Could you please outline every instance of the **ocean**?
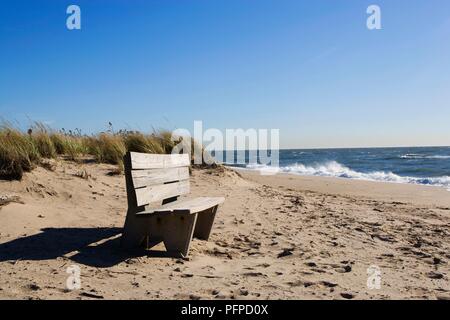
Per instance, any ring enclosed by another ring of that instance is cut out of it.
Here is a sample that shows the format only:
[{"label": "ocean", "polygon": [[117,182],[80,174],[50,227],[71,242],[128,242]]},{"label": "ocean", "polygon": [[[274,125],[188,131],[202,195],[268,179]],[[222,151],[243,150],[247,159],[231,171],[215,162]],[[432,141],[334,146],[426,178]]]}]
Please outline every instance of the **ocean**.
[{"label": "ocean", "polygon": [[[375,181],[416,184],[443,187],[450,191],[450,147],[403,147],[401,148],[360,148],[338,149],[296,149],[279,151],[279,172],[298,175],[320,176]],[[245,164],[237,164],[236,161],[225,164],[250,170],[273,171],[273,168],[255,162],[250,164],[248,152],[245,157]]]}]

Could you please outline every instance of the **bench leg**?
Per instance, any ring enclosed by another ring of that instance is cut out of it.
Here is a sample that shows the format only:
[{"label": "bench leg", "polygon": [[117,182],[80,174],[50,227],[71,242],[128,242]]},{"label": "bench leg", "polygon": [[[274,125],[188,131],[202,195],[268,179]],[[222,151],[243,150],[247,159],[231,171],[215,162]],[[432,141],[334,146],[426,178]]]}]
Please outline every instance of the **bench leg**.
[{"label": "bench leg", "polygon": [[195,237],[202,240],[208,240],[211,232],[218,206],[215,206],[211,208],[202,212],[198,213],[198,216],[196,225],[194,233],[194,237]]},{"label": "bench leg", "polygon": [[148,219],[137,217],[136,216],[134,211],[129,211],[127,214],[121,240],[122,247],[127,248],[134,248],[140,246],[145,238],[148,234],[149,223]]},{"label": "bench leg", "polygon": [[188,255],[190,243],[192,239],[197,218],[197,214],[171,214],[168,215],[152,217],[149,230],[149,242],[151,245],[163,241],[164,244],[168,252],[180,254],[185,257]]}]

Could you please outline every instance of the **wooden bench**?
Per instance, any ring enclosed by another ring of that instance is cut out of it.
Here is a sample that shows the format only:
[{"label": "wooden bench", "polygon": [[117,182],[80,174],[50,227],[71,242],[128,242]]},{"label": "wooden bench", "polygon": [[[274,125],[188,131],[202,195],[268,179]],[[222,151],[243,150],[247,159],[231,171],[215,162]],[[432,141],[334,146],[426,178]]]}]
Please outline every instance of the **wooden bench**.
[{"label": "wooden bench", "polygon": [[190,193],[189,173],[190,159],[188,154],[163,155],[130,152],[125,155],[124,160],[128,205],[128,209],[122,237],[122,246],[130,248],[144,244],[147,249],[163,241],[168,252],[179,254],[187,257],[191,240],[193,236],[200,239],[208,240],[219,204],[225,200],[221,197],[202,197],[191,199],[178,199],[179,196]]}]

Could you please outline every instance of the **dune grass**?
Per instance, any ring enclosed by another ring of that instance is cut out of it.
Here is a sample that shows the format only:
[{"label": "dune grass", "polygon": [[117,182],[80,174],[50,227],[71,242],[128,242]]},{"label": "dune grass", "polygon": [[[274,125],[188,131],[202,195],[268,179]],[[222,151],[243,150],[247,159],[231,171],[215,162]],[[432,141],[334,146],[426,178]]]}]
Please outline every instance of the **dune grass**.
[{"label": "dune grass", "polygon": [[0,129],[0,177],[11,179],[22,179],[23,172],[32,170],[36,163],[40,161],[41,157],[35,144],[31,137],[9,126],[2,126]]},{"label": "dune grass", "polygon": [[43,159],[52,159],[60,157],[73,161],[79,161],[84,157],[90,156],[99,163],[117,164],[119,169],[123,169],[123,156],[128,151],[162,154],[169,154],[177,143],[172,140],[171,132],[162,130],[147,134],[135,131],[126,131],[122,130],[116,133],[111,130],[107,132],[94,135],[82,135],[79,131],[75,132],[56,131],[36,122],[29,131],[23,132],[4,122],[0,127],[0,179],[20,180],[24,172],[28,172],[42,163]]},{"label": "dune grass", "polygon": [[95,157],[98,163],[120,164],[122,163],[122,159],[127,150],[126,149],[123,136],[105,133],[102,133],[96,136],[89,137],[84,140],[87,147],[87,152]]},{"label": "dune grass", "polygon": [[50,134],[50,138],[55,148],[57,155],[61,155],[65,156],[68,160],[77,161],[84,155],[88,153],[85,145],[82,138],[54,132]]}]

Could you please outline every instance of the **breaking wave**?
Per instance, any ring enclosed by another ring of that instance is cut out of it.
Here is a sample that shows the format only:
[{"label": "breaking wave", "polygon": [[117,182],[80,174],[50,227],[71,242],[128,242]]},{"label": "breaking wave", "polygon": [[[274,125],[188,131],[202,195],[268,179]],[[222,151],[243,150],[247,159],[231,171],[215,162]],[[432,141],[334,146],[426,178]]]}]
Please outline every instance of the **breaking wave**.
[{"label": "breaking wave", "polygon": [[258,170],[262,172],[271,173],[277,172],[293,174],[314,176],[335,177],[373,181],[399,183],[404,183],[426,185],[445,187],[450,191],[450,176],[432,177],[416,177],[400,176],[391,172],[377,171],[364,173],[353,170],[335,161],[331,161],[325,163],[307,166],[301,164],[297,164],[278,168],[262,165],[248,164],[245,169]]},{"label": "breaking wave", "polygon": [[404,154],[406,155],[401,155],[400,158],[405,159],[450,159],[450,155],[430,155],[412,154]]}]

